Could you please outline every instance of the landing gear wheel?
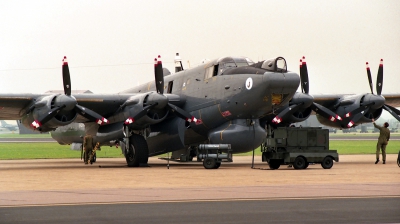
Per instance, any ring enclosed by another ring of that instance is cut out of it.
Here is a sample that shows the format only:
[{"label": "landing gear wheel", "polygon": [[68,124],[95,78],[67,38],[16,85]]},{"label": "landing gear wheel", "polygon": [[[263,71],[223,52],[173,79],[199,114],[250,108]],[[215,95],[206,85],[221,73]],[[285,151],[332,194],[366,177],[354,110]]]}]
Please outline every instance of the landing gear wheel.
[{"label": "landing gear wheel", "polygon": [[221,166],[221,162],[216,162],[214,169],[217,169]]},{"label": "landing gear wheel", "polygon": [[323,160],[321,164],[321,166],[325,169],[330,169],[333,165],[333,159],[331,157],[327,156],[323,159]]},{"label": "landing gear wheel", "polygon": [[271,170],[278,169],[279,169],[280,165],[280,161],[278,160],[270,160],[268,163]]},{"label": "landing gear wheel", "polygon": [[305,169],[306,165],[306,160],[303,158],[305,157],[299,156],[297,158],[296,156],[295,162],[294,160],[293,167],[296,169]]},{"label": "landing gear wheel", "polygon": [[203,162],[203,165],[205,169],[214,169],[216,167],[216,163],[217,163],[216,159],[212,158],[205,158]]},{"label": "landing gear wheel", "polygon": [[135,134],[129,138],[129,146],[126,146],[125,151],[125,156],[128,167],[137,167],[141,165],[139,164],[147,164],[148,160],[148,148],[147,143],[143,136]]}]

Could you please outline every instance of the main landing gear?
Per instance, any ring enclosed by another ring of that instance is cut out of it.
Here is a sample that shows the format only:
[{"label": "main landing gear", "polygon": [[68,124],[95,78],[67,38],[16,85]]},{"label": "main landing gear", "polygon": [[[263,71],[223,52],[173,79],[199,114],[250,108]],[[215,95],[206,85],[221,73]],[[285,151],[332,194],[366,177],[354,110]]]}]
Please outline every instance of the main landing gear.
[{"label": "main landing gear", "polygon": [[124,151],[124,153],[128,167],[132,167],[147,166],[148,158],[148,149],[147,142],[143,136],[141,135],[136,134],[132,134],[127,142],[129,144],[125,144]]}]

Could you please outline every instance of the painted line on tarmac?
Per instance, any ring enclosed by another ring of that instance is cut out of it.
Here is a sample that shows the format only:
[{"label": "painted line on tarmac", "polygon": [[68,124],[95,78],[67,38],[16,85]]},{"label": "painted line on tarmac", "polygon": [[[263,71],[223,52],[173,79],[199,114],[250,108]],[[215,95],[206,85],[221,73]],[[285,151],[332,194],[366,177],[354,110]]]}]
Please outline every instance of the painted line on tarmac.
[{"label": "painted line on tarmac", "polygon": [[40,204],[18,205],[0,205],[0,208],[7,208],[30,207],[44,207],[73,206],[96,205],[102,205],[135,204],[146,204],[169,203],[182,203],[205,202],[219,202],[242,201],[268,201],[291,200],[323,200],[332,199],[330,200],[339,199],[364,199],[387,198],[400,198],[400,195],[388,195],[384,196],[378,195],[368,196],[343,196],[323,197],[325,196],[319,197],[288,197],[266,198],[250,198],[216,199],[204,199],[182,200],[165,200],[143,201],[131,201],[109,202],[77,203],[58,203]]}]

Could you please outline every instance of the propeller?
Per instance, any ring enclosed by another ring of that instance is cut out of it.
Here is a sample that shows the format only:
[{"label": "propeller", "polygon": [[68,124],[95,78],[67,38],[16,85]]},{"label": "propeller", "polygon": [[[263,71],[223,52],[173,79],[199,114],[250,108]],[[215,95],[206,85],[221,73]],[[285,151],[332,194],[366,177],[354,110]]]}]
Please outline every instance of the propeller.
[{"label": "propeller", "polygon": [[279,113],[272,121],[272,123],[279,124],[288,117],[301,109],[311,108],[314,111],[321,116],[333,122],[337,120],[342,120],[342,118],[338,115],[329,109],[317,103],[313,102],[314,98],[309,94],[309,84],[308,71],[306,61],[304,55],[300,61],[300,77],[302,93],[296,100],[292,99],[292,105],[291,105]]},{"label": "propeller", "polygon": [[[156,98],[160,101],[158,104],[163,105],[165,101],[163,100],[167,99],[164,94],[163,96],[164,84],[164,78],[162,66],[161,56],[159,55],[158,57],[154,59],[154,63],[155,67],[154,71],[155,73],[155,84],[157,93],[164,97],[160,97]],[[182,109],[168,102],[168,103],[164,105],[173,113],[177,116],[181,118],[190,123],[191,122],[197,122],[197,119],[189,113]],[[136,121],[147,114],[149,111],[157,105],[157,103],[150,105],[148,105],[135,115],[126,119],[124,124],[127,125],[133,124]]]},{"label": "propeller", "polygon": [[[69,111],[74,110],[81,115],[85,117],[91,121],[95,121],[96,123],[100,125],[108,123],[108,120],[99,114],[89,109],[79,105],[78,104],[75,98],[71,96],[71,82],[69,68],[67,58],[65,55],[62,61],[62,74],[64,90],[64,95],[56,96],[54,107],[46,114],[33,121],[30,126],[35,129],[40,129],[41,126],[56,116],[63,111]],[[34,110],[39,105],[35,105],[29,109],[28,113]]]},{"label": "propeller", "polygon": [[300,59],[300,66],[299,64],[300,70],[300,74],[301,84],[302,92],[306,94],[309,94],[309,88],[308,71],[306,61],[304,55],[302,59]]},{"label": "propeller", "polygon": [[389,112],[393,117],[400,121],[400,111],[393,107],[389,105],[385,104],[385,100],[383,96],[381,96],[383,85],[383,59],[381,59],[380,62],[378,71],[377,75],[376,88],[376,95],[373,91],[373,86],[371,74],[369,64],[370,63],[366,62],[366,68],[368,80],[372,95],[369,98],[366,103],[362,104],[361,106],[346,114],[345,117],[350,118],[344,120],[344,123],[342,123],[342,127],[351,127],[371,109],[380,109],[382,108]]},{"label": "propeller", "polygon": [[163,75],[162,64],[161,57],[159,54],[157,59],[156,57],[155,60],[155,83],[156,89],[158,93],[163,94],[164,86],[164,82]]}]

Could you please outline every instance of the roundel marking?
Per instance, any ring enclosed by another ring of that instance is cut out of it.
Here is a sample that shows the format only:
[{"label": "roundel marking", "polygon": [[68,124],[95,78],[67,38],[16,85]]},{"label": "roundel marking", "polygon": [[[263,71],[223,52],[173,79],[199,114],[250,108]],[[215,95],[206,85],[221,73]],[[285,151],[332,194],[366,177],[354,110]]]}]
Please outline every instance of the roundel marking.
[{"label": "roundel marking", "polygon": [[252,78],[248,78],[246,81],[245,85],[246,87],[246,89],[250,90],[252,88],[253,82]]}]

